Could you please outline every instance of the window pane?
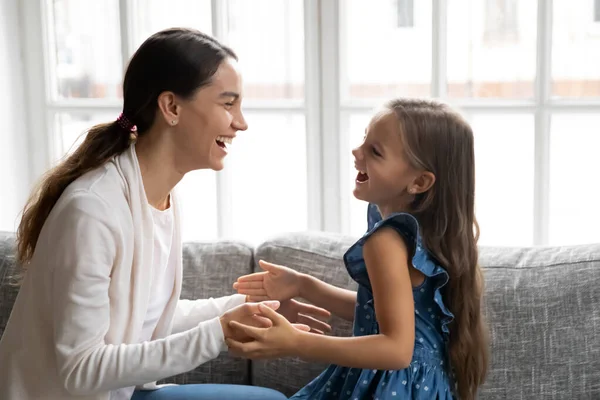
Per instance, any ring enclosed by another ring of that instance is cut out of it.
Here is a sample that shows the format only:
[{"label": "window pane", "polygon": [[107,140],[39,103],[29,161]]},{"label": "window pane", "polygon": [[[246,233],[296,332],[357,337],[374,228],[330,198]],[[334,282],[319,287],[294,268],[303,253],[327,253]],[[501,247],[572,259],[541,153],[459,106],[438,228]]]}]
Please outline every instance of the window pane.
[{"label": "window pane", "polygon": [[357,172],[354,165],[354,157],[351,152],[355,148],[361,144],[365,134],[365,130],[371,118],[371,114],[362,113],[350,114],[343,123],[348,124],[344,128],[348,133],[348,147],[345,154],[342,155],[342,159],[347,161],[344,166],[346,172],[344,185],[342,185],[344,192],[342,198],[347,195],[350,200],[349,209],[350,214],[349,229],[349,234],[355,236],[361,236],[367,231],[367,205],[369,204],[364,201],[356,199],[353,194]]},{"label": "window pane", "polygon": [[232,227],[234,237],[257,244],[268,236],[290,231],[301,231],[307,229],[307,187],[306,140],[304,116],[289,114],[245,114],[249,125],[248,131],[239,133],[232,146],[231,153],[228,157],[226,166],[232,175],[232,191],[231,195],[232,209],[222,211],[232,213],[232,219],[235,223]]},{"label": "window pane", "polygon": [[159,0],[136,0],[135,14],[137,30],[135,41],[136,48],[151,35],[165,28],[180,27],[194,28],[211,35],[212,29],[211,0],[173,0],[169,1]]},{"label": "window pane", "polygon": [[571,244],[596,243],[600,242],[600,187],[597,183],[597,176],[600,169],[600,159],[597,154],[600,147],[600,135],[597,128],[600,124],[600,114],[593,115],[556,115],[552,118],[551,135],[550,196],[550,224],[549,241],[551,245],[567,245]]},{"label": "window pane", "polygon": [[432,4],[430,0],[410,1],[381,1],[347,0],[340,3],[342,99],[346,100],[357,99],[388,99],[394,97],[426,96],[430,94],[432,39]]},{"label": "window pane", "polygon": [[526,0],[448,0],[447,62],[448,96],[460,98],[532,98],[534,94],[534,85],[536,65],[537,2]]},{"label": "window pane", "polygon": [[200,170],[187,173],[180,183],[177,186],[177,192],[181,207],[180,210],[182,230],[182,241],[205,241],[216,240],[218,236],[217,214],[218,212],[216,192],[216,173],[211,170]]},{"label": "window pane", "polygon": [[600,97],[600,23],[594,20],[594,4],[590,1],[582,1],[576,2],[564,0],[553,0],[553,6],[554,17],[553,22],[552,53],[552,94],[557,97]]},{"label": "window pane", "polygon": [[500,246],[527,246],[533,244],[533,205],[534,183],[534,120],[532,115],[506,115],[474,115],[471,122],[475,137],[476,173],[476,215],[481,228],[480,244]]},{"label": "window pane", "polygon": [[53,161],[56,162],[64,156],[73,152],[83,140],[88,130],[95,125],[108,122],[117,118],[114,114],[104,113],[83,113],[79,114],[65,113],[57,113],[54,118],[53,153]]},{"label": "window pane", "polygon": [[122,98],[121,82],[123,65],[121,55],[119,20],[119,0],[109,0],[84,1],[76,0],[49,0],[49,11],[53,18],[50,22],[51,59],[54,64],[52,71],[54,75],[51,81],[53,98]]},{"label": "window pane", "polygon": [[228,0],[228,29],[227,42],[238,55],[244,79],[244,95],[246,99],[266,100],[289,99],[304,99],[304,19],[303,2],[295,0]]}]

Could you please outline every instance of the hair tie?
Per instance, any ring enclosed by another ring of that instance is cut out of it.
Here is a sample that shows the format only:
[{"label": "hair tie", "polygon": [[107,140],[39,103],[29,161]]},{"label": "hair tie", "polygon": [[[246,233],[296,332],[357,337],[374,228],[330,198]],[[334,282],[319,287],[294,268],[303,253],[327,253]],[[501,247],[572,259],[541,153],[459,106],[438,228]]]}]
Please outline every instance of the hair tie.
[{"label": "hair tie", "polygon": [[137,126],[132,123],[124,114],[125,113],[121,113],[117,119],[116,122],[125,130],[129,132],[133,133],[137,132]]}]

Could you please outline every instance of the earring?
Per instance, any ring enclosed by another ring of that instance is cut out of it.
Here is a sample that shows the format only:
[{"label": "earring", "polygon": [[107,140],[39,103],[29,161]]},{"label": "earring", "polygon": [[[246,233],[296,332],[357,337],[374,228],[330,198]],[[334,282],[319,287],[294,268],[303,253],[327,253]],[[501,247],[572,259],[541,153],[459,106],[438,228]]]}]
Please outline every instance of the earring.
[{"label": "earring", "polygon": [[410,188],[409,191],[409,193],[414,195],[416,191],[415,188]]},{"label": "earring", "polygon": [[171,122],[172,125],[175,125],[176,123],[175,119],[174,121],[173,119]]}]

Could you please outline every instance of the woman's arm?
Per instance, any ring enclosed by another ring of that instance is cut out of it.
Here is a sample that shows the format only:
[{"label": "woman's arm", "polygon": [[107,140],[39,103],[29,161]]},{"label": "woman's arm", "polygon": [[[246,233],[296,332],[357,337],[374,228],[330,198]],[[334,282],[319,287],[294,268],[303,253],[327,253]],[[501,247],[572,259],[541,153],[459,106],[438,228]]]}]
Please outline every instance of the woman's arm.
[{"label": "woman's arm", "polygon": [[183,332],[196,326],[201,322],[209,320],[220,316],[231,309],[246,302],[246,295],[233,295],[216,298],[200,299],[194,300],[180,299],[177,304],[173,321],[172,333]]},{"label": "woman's arm", "polygon": [[223,332],[219,318],[206,321],[187,331],[164,339],[136,344],[106,344],[105,339],[110,323],[111,303],[109,296],[112,269],[118,253],[120,230],[108,205],[93,193],[82,191],[73,194],[62,205],[50,226],[44,228],[53,230],[50,239],[54,243],[44,244],[49,250],[47,267],[53,268],[52,293],[51,311],[54,328],[49,334],[55,348],[56,366],[61,382],[69,393],[80,395],[91,395],[119,388],[142,384],[187,371],[216,357],[221,351],[223,340]]}]

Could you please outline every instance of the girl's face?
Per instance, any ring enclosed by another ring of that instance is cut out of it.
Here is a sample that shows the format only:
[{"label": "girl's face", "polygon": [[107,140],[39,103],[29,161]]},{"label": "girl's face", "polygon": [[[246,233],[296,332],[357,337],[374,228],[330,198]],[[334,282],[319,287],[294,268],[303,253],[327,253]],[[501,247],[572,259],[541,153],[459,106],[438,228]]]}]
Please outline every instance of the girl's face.
[{"label": "girl's face", "polygon": [[375,115],[366,129],[366,133],[363,143],[352,152],[355,158],[355,166],[358,172],[355,182],[354,195],[357,199],[376,204],[383,214],[403,211],[410,202],[419,189],[418,181],[423,173],[408,162],[403,144],[398,120],[396,115],[391,110],[385,110]]}]

